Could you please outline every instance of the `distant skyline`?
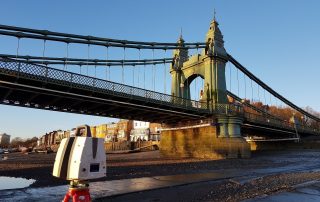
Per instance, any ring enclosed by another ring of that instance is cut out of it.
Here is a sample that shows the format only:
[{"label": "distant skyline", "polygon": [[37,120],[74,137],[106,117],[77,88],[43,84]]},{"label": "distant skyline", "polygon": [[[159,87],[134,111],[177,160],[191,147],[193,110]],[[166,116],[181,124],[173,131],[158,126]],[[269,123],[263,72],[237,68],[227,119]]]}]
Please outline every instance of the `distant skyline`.
[{"label": "distant skyline", "polygon": [[[77,34],[98,36],[110,38],[144,41],[169,42],[176,42],[180,34],[181,26],[183,30],[183,37],[186,42],[203,42],[215,9],[220,28],[224,37],[226,50],[242,64],[263,81],[279,93],[300,107],[305,107],[309,106],[315,110],[320,111],[320,95],[316,92],[320,87],[319,77],[320,73],[318,58],[320,58],[320,11],[320,2],[316,0],[305,1],[301,0],[279,0],[260,1],[250,0],[238,1],[234,0],[216,1],[209,0],[195,1],[190,0],[180,1],[162,0],[156,1],[140,0],[132,1],[128,0],[92,1],[76,0],[64,1],[60,0],[43,2],[34,0],[24,1],[13,0],[1,2],[2,10],[0,14],[1,24]],[[66,130],[84,124],[95,125],[115,121],[109,118],[39,110],[0,105],[0,133],[4,132],[16,137],[24,138],[42,135],[46,132],[59,129]],[[10,45],[16,43],[14,39],[9,39],[0,35],[1,51],[15,53],[17,48]],[[59,53],[64,58],[65,49],[52,45],[46,54]],[[71,54],[86,57],[86,51],[74,46],[69,49]],[[25,49],[30,41],[24,40],[21,45],[21,53],[31,54]],[[34,54],[41,55],[42,45],[40,41],[34,48]],[[168,50],[165,54],[159,53],[156,57],[171,57],[172,52]],[[122,58],[122,52],[114,52],[109,57]],[[166,92],[170,91],[170,79],[167,78]],[[138,54],[132,51],[127,54],[134,59]],[[93,54],[106,54],[97,48]],[[147,52],[142,54],[143,57],[151,57],[151,53]],[[163,86],[160,80],[157,84],[157,89]]]}]

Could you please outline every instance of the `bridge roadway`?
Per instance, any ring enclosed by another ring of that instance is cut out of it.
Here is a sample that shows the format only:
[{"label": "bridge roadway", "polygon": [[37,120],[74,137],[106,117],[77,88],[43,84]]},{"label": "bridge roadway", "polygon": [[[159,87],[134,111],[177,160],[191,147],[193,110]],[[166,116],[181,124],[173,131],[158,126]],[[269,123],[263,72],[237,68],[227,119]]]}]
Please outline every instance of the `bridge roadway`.
[{"label": "bridge roadway", "polygon": [[206,118],[212,115],[212,111],[208,110],[205,103],[201,103],[151,91],[133,87],[100,79],[56,69],[34,64],[13,61],[8,59],[0,58],[0,97],[2,104],[4,104],[66,112],[120,118],[141,120],[155,122],[172,122],[186,120],[197,120]]},{"label": "bridge roadway", "polygon": [[[49,110],[100,116],[148,121],[152,122],[171,123],[185,121],[196,121],[211,118],[218,114],[239,115],[244,116],[244,130],[258,130],[269,131],[273,134],[295,135],[295,128],[291,125],[284,121],[270,117],[255,115],[242,112],[240,106],[231,105],[218,105],[213,109],[209,109],[206,103],[201,103],[197,101],[188,100],[160,93],[108,81],[79,74],[56,69],[41,65],[22,62],[17,62],[14,60],[0,57],[0,99],[2,104]],[[314,134],[319,132],[308,128],[299,127],[297,131],[306,134]]]}]

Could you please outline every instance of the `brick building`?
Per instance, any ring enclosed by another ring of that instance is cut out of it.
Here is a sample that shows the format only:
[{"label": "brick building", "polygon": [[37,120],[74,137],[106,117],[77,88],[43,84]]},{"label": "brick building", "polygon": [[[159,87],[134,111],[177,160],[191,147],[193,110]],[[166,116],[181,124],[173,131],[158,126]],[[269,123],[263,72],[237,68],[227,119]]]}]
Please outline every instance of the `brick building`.
[{"label": "brick building", "polygon": [[109,123],[111,124],[107,124],[107,134],[105,138],[105,142],[116,142],[117,140],[118,127],[117,123]]},{"label": "brick building", "polygon": [[129,120],[121,120],[117,123],[118,127],[118,131],[117,136],[118,141],[129,141],[130,139],[130,133],[133,127],[133,122],[135,121]]},{"label": "brick building", "polygon": [[10,143],[10,138],[11,136],[5,133],[1,133],[3,134],[0,134],[0,146],[8,146]]}]

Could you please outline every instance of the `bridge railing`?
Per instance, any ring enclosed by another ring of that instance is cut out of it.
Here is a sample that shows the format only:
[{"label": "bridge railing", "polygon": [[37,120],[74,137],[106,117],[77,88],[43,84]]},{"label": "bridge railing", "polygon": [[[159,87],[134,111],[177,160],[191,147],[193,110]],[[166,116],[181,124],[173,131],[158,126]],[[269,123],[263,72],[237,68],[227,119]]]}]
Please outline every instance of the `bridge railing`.
[{"label": "bridge railing", "polygon": [[314,128],[307,125],[301,124],[297,124],[296,126],[298,131],[300,132],[313,134],[320,135],[320,129],[318,128]]},{"label": "bridge railing", "polygon": [[243,107],[241,105],[235,104],[214,104],[211,106],[208,107],[212,107],[212,111],[216,113],[217,114],[235,115],[237,115],[242,116],[244,112]]},{"label": "bridge railing", "polygon": [[80,74],[57,69],[41,65],[18,61],[7,58],[0,58],[0,71],[4,74],[12,75],[18,78],[23,78],[30,79],[47,83],[52,83],[69,87],[83,89],[99,93],[105,93],[109,95],[119,96],[126,98],[139,100],[145,102],[152,102],[152,103],[170,106],[174,105],[175,107],[199,112],[207,114],[236,114],[243,113],[243,107],[232,104],[215,104],[186,99],[144,89],[134,87],[109,81]]},{"label": "bridge railing", "polygon": [[248,121],[255,123],[260,123],[261,125],[265,125],[280,128],[295,131],[296,128],[298,132],[303,133],[316,134],[320,134],[320,130],[318,129],[312,128],[306,125],[298,124],[295,126],[293,123],[289,122],[289,121],[276,119],[269,116],[266,116],[254,114],[246,112],[244,114],[244,118]]},{"label": "bridge railing", "polygon": [[250,113],[246,112],[244,115],[245,119],[246,119],[251,122],[258,123],[260,123],[264,125],[275,126],[280,127],[278,128],[290,129],[294,129],[294,125],[291,125],[289,122],[283,121],[276,119],[272,118],[272,117],[255,114]]}]

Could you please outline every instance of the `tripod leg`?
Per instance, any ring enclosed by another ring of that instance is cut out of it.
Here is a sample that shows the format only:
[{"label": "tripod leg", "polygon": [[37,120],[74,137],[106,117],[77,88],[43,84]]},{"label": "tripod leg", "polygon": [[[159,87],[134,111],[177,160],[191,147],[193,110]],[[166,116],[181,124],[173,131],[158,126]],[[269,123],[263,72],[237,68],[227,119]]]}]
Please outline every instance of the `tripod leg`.
[{"label": "tripod leg", "polygon": [[79,202],[78,194],[76,193],[74,193],[73,198],[73,202]]},{"label": "tripod leg", "polygon": [[62,202],[69,202],[70,197],[69,192],[67,192]]}]

